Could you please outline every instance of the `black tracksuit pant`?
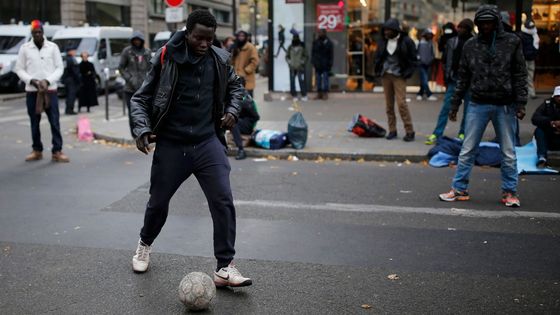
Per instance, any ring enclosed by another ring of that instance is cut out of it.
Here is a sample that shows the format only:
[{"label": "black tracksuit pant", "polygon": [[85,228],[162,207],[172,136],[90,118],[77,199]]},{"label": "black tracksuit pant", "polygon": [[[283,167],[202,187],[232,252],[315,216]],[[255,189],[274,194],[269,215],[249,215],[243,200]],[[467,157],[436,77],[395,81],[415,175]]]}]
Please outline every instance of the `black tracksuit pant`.
[{"label": "black tracksuit pant", "polygon": [[170,199],[182,183],[192,174],[196,177],[207,199],[213,222],[214,250],[218,264],[218,268],[225,267],[232,261],[235,253],[234,249],[236,233],[235,211],[229,178],[230,166],[226,153],[226,149],[216,136],[212,137],[196,145],[187,145],[163,139],[158,139],[152,162],[151,175],[150,198],[147,205],[143,227],[140,234],[141,239],[146,245],[151,245],[160,232],[167,218]]}]

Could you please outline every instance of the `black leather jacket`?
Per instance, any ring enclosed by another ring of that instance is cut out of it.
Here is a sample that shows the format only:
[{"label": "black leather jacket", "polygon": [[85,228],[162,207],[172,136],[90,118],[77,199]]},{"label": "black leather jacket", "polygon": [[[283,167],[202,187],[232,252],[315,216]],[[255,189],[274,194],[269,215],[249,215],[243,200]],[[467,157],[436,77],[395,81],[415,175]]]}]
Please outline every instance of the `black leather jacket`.
[{"label": "black leather jacket", "polygon": [[[177,64],[173,61],[171,47],[179,41],[185,40],[184,30],[174,34],[168,43],[168,47],[163,59],[165,59],[162,66],[161,61],[162,48],[160,48],[151,60],[152,66],[139,90],[133,96],[131,100],[131,116],[134,135],[138,137],[146,133],[153,133],[157,135],[159,125],[174,103],[172,99],[177,82],[178,73]],[[229,113],[238,118],[244,94],[244,88],[239,78],[230,64],[230,55],[227,51],[211,45],[210,53],[214,61],[216,70],[214,90],[213,118],[215,125],[216,134],[222,143],[226,146],[226,141],[224,136],[225,130],[220,127],[222,118],[225,113]]]}]

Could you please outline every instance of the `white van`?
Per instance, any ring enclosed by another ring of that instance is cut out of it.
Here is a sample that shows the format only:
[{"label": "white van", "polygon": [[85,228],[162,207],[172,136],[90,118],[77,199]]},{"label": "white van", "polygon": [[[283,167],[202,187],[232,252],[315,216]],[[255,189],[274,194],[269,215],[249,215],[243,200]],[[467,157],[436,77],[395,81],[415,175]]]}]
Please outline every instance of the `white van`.
[{"label": "white van", "polygon": [[[85,50],[89,55],[89,60],[94,66],[97,74],[98,84],[98,88],[103,89],[107,83],[110,89],[115,89],[119,83],[117,80],[120,55],[123,49],[130,45],[130,39],[134,30],[129,27],[70,27],[57,31],[53,37],[52,41],[58,45],[63,57],[65,57],[67,48],[72,48],[77,50],[76,59],[78,63],[82,61],[80,55]],[[109,79],[107,82],[104,69],[108,69]]]},{"label": "white van", "polygon": [[152,48],[151,46],[153,52],[155,52],[160,48],[167,43],[170,38],[172,33],[169,31],[163,31],[156,33],[156,34],[154,38]]},{"label": "white van", "polygon": [[[22,45],[31,39],[31,30],[30,25],[18,24],[12,24],[8,25],[0,25],[0,91],[5,92],[24,91],[24,86],[23,82],[20,82],[19,78],[13,71],[19,50]],[[45,36],[49,41],[57,31],[65,28],[65,26],[59,25],[52,25],[46,24],[43,27]]]}]

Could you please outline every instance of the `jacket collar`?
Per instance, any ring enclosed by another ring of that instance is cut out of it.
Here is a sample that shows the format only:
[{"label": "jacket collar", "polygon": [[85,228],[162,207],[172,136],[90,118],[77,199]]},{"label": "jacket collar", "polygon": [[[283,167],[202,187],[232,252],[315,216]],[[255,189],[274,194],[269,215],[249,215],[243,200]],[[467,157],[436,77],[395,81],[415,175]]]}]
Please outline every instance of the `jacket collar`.
[{"label": "jacket collar", "polygon": [[[167,44],[169,56],[174,56],[174,52],[178,53],[178,50],[185,49],[185,31],[178,31],[170,39]],[[217,61],[223,64],[227,64],[230,57],[230,53],[225,50],[218,47],[212,45],[210,48],[210,52],[214,57]]]}]

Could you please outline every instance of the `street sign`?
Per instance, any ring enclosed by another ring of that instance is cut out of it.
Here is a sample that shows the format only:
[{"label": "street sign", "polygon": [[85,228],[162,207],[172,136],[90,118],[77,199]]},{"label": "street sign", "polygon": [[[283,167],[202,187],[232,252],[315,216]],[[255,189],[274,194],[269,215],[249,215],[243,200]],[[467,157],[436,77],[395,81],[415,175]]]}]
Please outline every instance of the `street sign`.
[{"label": "street sign", "polygon": [[181,5],[181,7],[170,7],[166,8],[165,13],[165,19],[166,23],[179,23],[184,21],[184,9]]},{"label": "street sign", "polygon": [[344,29],[344,24],[343,20],[344,14],[344,8],[339,6],[336,4],[317,4],[317,29],[325,29],[329,32],[342,32]]},{"label": "street sign", "polygon": [[184,0],[165,0],[166,4],[170,7],[175,7],[182,6],[184,2]]}]

